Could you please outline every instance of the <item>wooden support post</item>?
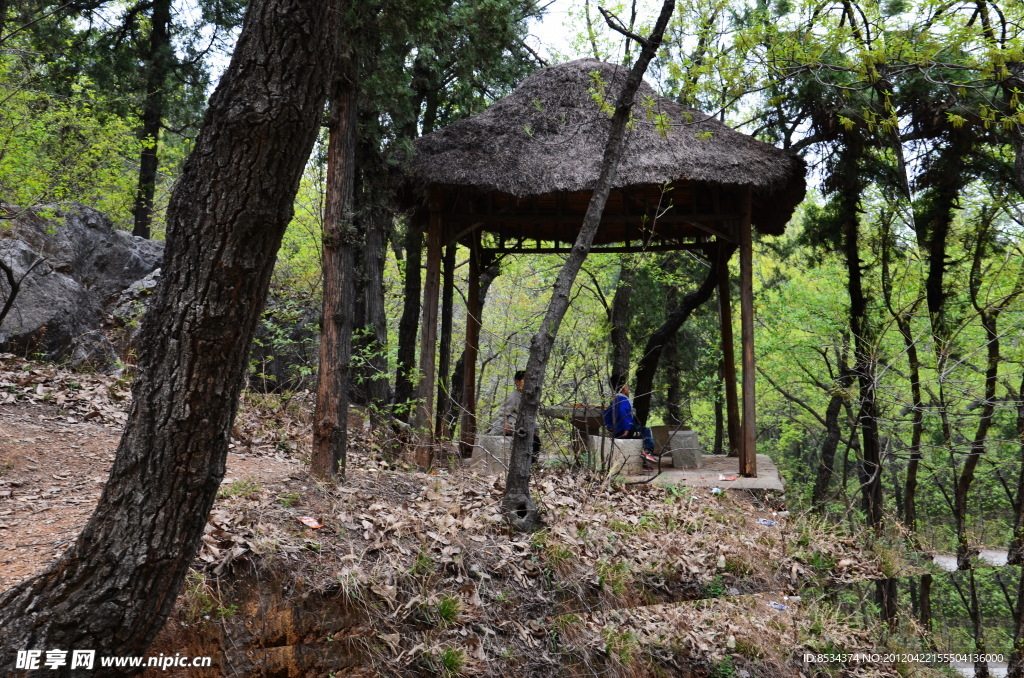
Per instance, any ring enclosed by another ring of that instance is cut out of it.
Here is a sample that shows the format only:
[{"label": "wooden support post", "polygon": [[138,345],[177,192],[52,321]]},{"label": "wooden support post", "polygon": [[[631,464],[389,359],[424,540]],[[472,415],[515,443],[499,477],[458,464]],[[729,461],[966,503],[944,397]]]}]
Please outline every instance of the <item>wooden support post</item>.
[{"label": "wooden support post", "polygon": [[481,272],[479,232],[473,234],[470,250],[467,298],[467,315],[465,339],[463,396],[462,400],[463,412],[461,427],[461,452],[464,457],[470,456],[475,442],[477,422],[476,415],[476,368],[481,321],[480,277]]},{"label": "wooden support post", "polygon": [[432,427],[436,372],[435,367],[440,276],[442,253],[442,223],[440,197],[437,193],[432,193],[430,200],[430,212],[427,242],[427,257],[426,274],[423,287],[423,303],[421,327],[420,380],[417,392],[419,406],[414,423],[415,429],[428,430]]},{"label": "wooden support post", "polygon": [[753,290],[751,212],[751,193],[748,187],[743,194],[742,203],[743,219],[740,225],[740,260],[741,276],[740,291],[741,313],[742,377],[742,442],[740,456],[740,474],[746,477],[757,477],[756,462],[755,375]]},{"label": "wooden support post", "polygon": [[737,390],[737,374],[733,339],[731,301],[730,278],[728,263],[721,238],[718,238],[719,269],[718,296],[722,345],[727,416],[727,432],[729,443],[728,457],[739,457],[741,448],[741,430]]}]

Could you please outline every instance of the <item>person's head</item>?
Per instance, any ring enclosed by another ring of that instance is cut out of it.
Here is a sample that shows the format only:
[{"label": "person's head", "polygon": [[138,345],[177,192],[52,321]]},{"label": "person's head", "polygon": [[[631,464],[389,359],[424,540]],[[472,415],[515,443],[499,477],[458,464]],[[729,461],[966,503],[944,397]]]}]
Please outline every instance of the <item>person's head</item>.
[{"label": "person's head", "polygon": [[628,396],[630,391],[629,390],[628,379],[626,375],[613,375],[611,382],[613,388],[616,393],[621,393]]},{"label": "person's head", "polygon": [[514,375],[514,383],[517,390],[522,390],[524,386],[525,380],[525,370],[517,370]]}]

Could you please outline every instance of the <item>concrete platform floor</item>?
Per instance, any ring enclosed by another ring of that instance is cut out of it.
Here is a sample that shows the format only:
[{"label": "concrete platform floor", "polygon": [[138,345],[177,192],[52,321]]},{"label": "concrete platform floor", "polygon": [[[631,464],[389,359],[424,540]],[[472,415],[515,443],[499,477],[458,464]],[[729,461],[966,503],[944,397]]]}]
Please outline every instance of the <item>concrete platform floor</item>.
[{"label": "concrete platform floor", "polygon": [[[745,478],[738,474],[739,462],[738,458],[721,455],[703,455],[701,469],[679,469],[662,466],[660,474],[651,481],[653,484],[668,485],[680,484],[691,487],[718,487],[724,490],[733,489],[751,489],[784,491],[784,481],[770,457],[763,454],[757,454],[756,461],[758,477],[754,478]],[[646,479],[658,472],[654,471],[642,476],[627,476],[629,481]],[[736,480],[728,481],[719,479],[719,475],[736,476]],[[662,464],[671,463],[671,457],[662,457]]]}]

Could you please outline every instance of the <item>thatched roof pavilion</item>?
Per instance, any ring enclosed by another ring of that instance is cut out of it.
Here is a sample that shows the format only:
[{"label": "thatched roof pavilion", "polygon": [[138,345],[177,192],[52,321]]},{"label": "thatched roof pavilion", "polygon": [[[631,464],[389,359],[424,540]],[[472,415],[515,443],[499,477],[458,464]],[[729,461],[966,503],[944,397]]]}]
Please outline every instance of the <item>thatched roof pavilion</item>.
[{"label": "thatched roof pavilion", "polygon": [[[629,72],[626,68],[587,58],[542,69],[522,82],[516,90],[481,113],[418,139],[406,182],[419,220],[429,223],[427,278],[424,287],[421,398],[433,393],[438,285],[442,245],[457,241],[469,246],[475,257],[496,252],[565,252],[575,240],[597,179],[611,124],[610,108]],[[763,234],[780,235],[804,192],[804,162],[794,155],[730,129],[715,118],[657,95],[647,83],[641,85],[634,108],[635,118],[592,251],[638,251],[709,248],[711,238],[740,245],[742,269],[749,273],[751,223]],[[744,399],[749,420],[750,450],[753,445],[753,379],[744,379]],[[473,407],[472,371],[467,354],[466,406]],[[469,326],[466,341],[474,349],[478,334]],[[425,421],[429,421],[432,397],[426,397]],[[740,316],[752,323],[752,306]],[[483,232],[494,234],[485,244],[480,237]]]}]

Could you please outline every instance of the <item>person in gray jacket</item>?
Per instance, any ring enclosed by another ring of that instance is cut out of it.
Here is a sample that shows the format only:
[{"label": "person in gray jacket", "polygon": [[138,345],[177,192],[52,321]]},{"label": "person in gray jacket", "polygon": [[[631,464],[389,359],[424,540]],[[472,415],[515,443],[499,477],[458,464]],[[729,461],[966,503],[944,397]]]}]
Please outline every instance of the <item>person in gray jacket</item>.
[{"label": "person in gray jacket", "polygon": [[[524,387],[525,370],[518,370],[514,375],[514,389],[507,397],[499,409],[486,433],[488,435],[497,435],[512,436],[520,409],[522,392]],[[537,464],[540,448],[540,437],[535,431],[532,442],[532,462]]]}]

